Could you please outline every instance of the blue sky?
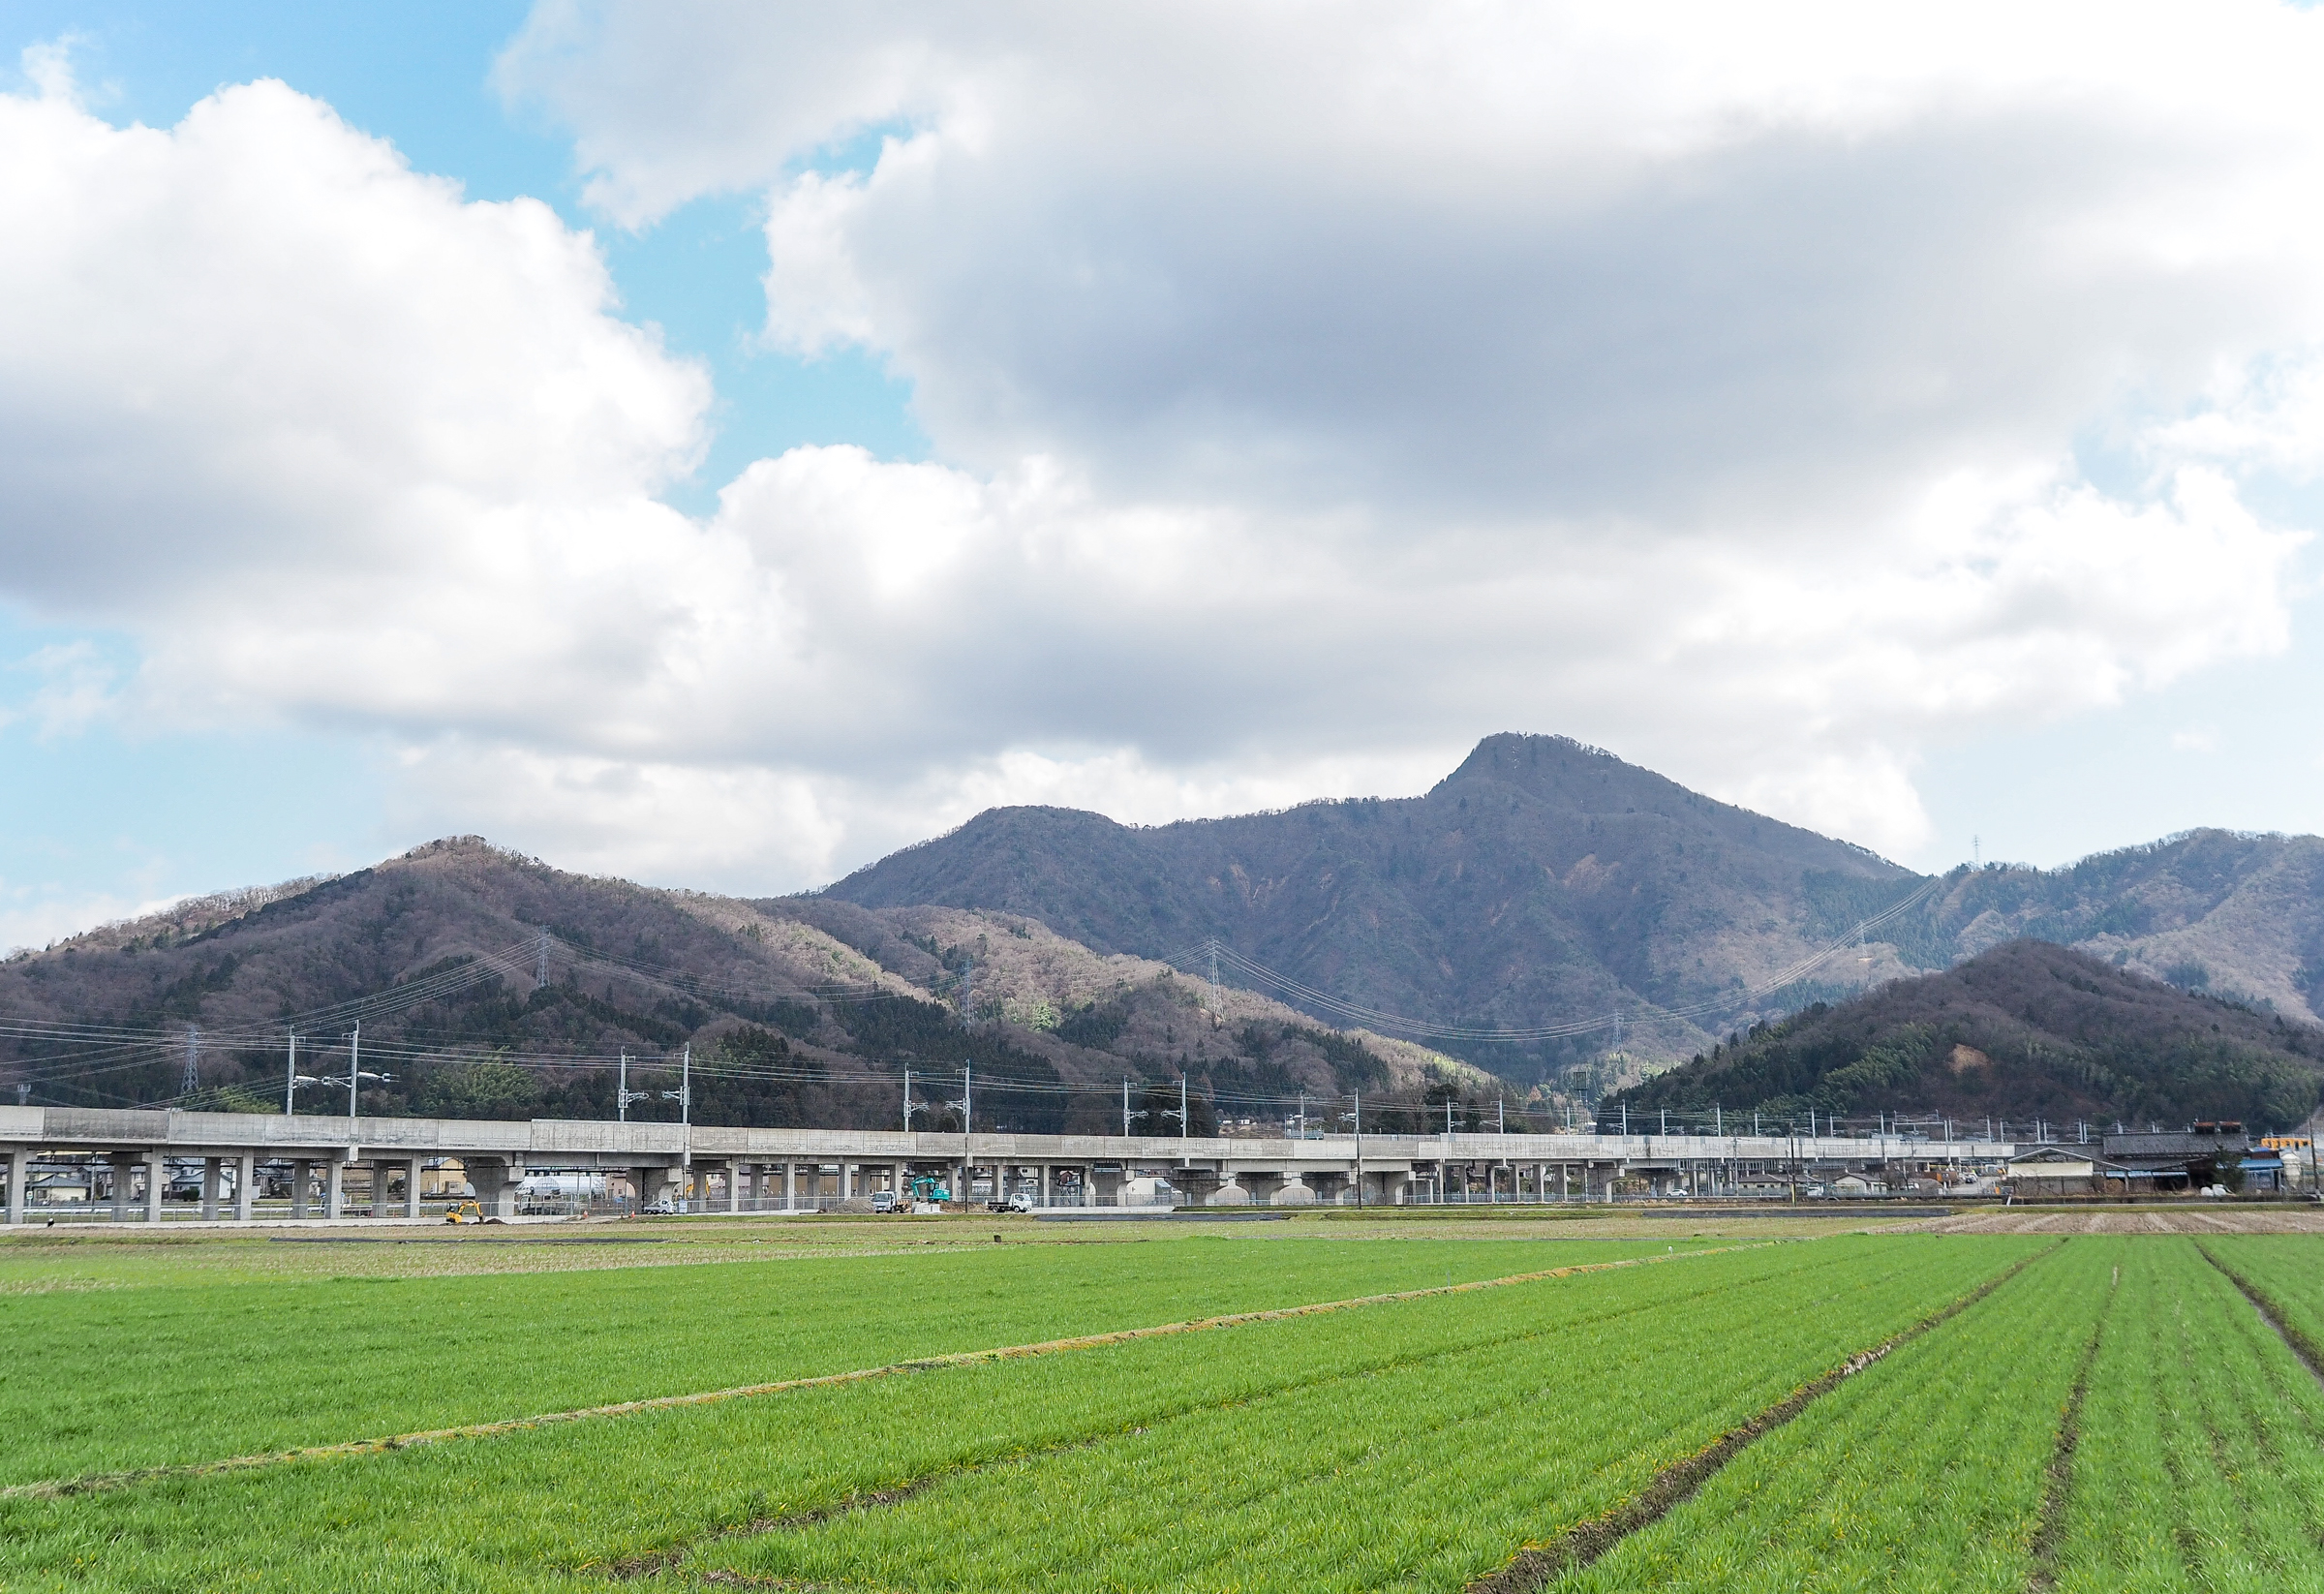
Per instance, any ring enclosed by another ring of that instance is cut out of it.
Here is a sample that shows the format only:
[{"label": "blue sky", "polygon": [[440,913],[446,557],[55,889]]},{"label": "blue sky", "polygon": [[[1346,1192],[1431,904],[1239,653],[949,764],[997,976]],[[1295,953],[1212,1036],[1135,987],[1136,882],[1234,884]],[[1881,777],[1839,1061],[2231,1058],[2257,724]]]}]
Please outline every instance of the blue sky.
[{"label": "blue sky", "polygon": [[[2048,864],[2193,826],[2324,828],[2317,583],[2324,242],[2215,196],[2309,194],[2324,143],[2303,84],[2317,34],[2299,9],[2242,3],[2082,48],[2064,12],[2033,28],[1974,7],[1940,36],[1782,14],[1723,44],[1722,26],[1462,17],[1421,53],[1360,7],[1343,29],[1201,6],[1039,19],[709,5],[670,15],[608,0],[582,8],[0,5],[21,170],[59,162],[41,234],[116,228],[110,255],[25,254],[20,326],[70,333],[0,382],[63,394],[0,477],[0,942],[36,941],[163,898],[357,866],[443,832],[478,831],[569,866],[744,892],[810,886],[996,801],[1067,801],[1139,821],[1429,784],[1483,733],[1562,730],[1715,792],[1938,869],[1971,852]],[[544,200],[553,237],[366,172],[359,141],[301,116],[312,101],[475,201]],[[95,127],[172,129],[214,91],[265,77],[304,100],[215,102],[212,130],[138,153]],[[1395,62],[1405,124],[1351,115],[1344,83]],[[302,249],[279,322],[230,288]],[[78,285],[140,255],[154,271],[92,311]],[[1975,81],[2014,144],[1937,107]],[[41,100],[42,47],[62,46],[77,100]],[[286,151],[276,209],[235,183]],[[301,363],[321,325],[352,351],[328,371]],[[383,288],[363,262],[407,240],[413,262]],[[68,450],[93,462],[60,488],[46,470]],[[513,463],[460,454],[481,428]],[[592,248],[619,299],[591,301]]]}]

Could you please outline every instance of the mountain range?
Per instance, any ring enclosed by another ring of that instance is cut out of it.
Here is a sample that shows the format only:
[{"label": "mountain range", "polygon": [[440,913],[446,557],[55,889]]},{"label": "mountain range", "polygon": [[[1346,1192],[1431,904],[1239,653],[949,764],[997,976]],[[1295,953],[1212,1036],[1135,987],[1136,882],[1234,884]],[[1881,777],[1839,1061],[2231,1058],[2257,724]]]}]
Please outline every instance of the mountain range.
[{"label": "mountain range", "polygon": [[[1397,1014],[1431,1044],[1517,1081],[1547,1081],[1635,1073],[1704,1051],[1729,1030],[1953,963],[2026,936],[2072,946],[2118,966],[2312,1025],[2324,994],[2324,840],[2201,830],[2050,871],[1996,863],[1924,877],[1863,849],[1703,796],[1602,751],[1555,736],[1494,735],[1422,797],[1314,803],[1282,812],[1141,828],[1057,808],[1001,808],[846,876],[824,894],[876,908],[933,903],[1026,914],[1098,950],[1182,961],[1213,939],[1265,972],[1243,974],[1313,1013]],[[1531,1032],[1526,1038],[1478,1039],[1478,1030]],[[1853,939],[1855,925],[1889,915]]]},{"label": "mountain range", "polygon": [[1759,1025],[1601,1104],[1601,1113],[1655,1124],[1661,1112],[1694,1123],[1712,1112],[1795,1122],[1809,1113],[1856,1118],[1906,1113],[1990,1123],[2029,1135],[2028,1119],[2178,1127],[2197,1119],[2235,1119],[2260,1128],[2299,1126],[2316,1111],[2324,1085],[2324,1029],[2188,992],[2050,941],[2020,939],[2003,943],[1941,973],[1891,982],[1836,1006],[1818,1002],[1788,1019]]},{"label": "mountain range", "polygon": [[1856,846],[1718,801],[1565,737],[1498,735],[1421,797],[1313,802],[1283,811],[1143,828],[1056,808],[999,808],[807,895],[747,900],[569,874],[470,837],[436,843],[355,874],[208,898],[0,962],[0,1087],[31,1098],[96,1103],[209,1100],[279,1106],[290,1028],[315,1036],[312,1075],[342,1080],[357,1017],[366,1050],[358,1101],[383,1111],[611,1116],[622,1055],[638,1058],[636,1116],[675,1115],[668,1066],[690,1056],[696,1104],[732,1121],[901,1122],[902,1069],[932,1081],[912,1121],[943,1122],[963,1061],[981,1074],[979,1125],[1118,1127],[1126,1080],[1133,1122],[1160,1128],[1186,1077],[1191,1118],[1288,1115],[1300,1097],[1367,1089],[1383,1113],[1514,1096],[1557,1113],[1697,1056],[1723,1060],[1728,1037],[2034,939],[2285,1026],[2314,1026],[2324,995],[2324,839],[2196,831],[2050,871],[1996,864],[1924,876]]},{"label": "mountain range", "polygon": [[907,1071],[916,1074],[914,1127],[958,1126],[967,1099],[979,1129],[1063,1130],[1175,1129],[1183,1078],[1193,1130],[1295,1113],[1302,1092],[1320,1102],[1367,1090],[1382,1127],[1448,1099],[1475,1104],[1500,1088],[1480,1072],[1404,1040],[1340,1031],[1252,992],[1209,987],[1152,961],[1098,954],[1019,915],[939,906],[877,910],[817,898],[752,902],[571,874],[473,838],[458,837],[347,875],[210,897],[0,962],[0,1089],[37,1103],[283,1111],[289,1082],[296,1111],[325,1112],[356,1111],[467,1117],[678,1118],[682,1075],[698,1121],[876,1127],[902,1123]]}]

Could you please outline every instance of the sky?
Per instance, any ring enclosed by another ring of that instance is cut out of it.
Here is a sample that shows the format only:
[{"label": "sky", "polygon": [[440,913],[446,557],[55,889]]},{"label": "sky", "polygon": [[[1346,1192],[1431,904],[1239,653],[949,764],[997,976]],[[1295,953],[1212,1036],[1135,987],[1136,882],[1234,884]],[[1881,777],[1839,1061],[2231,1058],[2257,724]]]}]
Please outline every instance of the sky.
[{"label": "sky", "polygon": [[440,835],[480,834],[566,868],[752,895],[812,887],[1000,802],[1063,803],[1139,823],[1427,787],[1493,731],[1567,733],[1711,793],[1937,870],[1975,855],[2050,865],[2192,827],[2323,829],[2324,525],[2324,14],[2295,6],[1395,4],[205,6],[0,0],[0,947],[36,944],[186,895],[358,867]]}]

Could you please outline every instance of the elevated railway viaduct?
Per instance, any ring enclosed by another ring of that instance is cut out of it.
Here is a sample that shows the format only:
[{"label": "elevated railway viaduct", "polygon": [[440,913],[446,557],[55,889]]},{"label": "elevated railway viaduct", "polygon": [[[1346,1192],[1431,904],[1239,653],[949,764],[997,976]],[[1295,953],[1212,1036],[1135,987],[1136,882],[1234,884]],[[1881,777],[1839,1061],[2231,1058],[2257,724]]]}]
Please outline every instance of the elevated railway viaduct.
[{"label": "elevated railway viaduct", "polygon": [[1857,1177],[1893,1185],[1906,1174],[1997,1164],[2016,1150],[2008,1142],[1851,1137],[1468,1133],[1266,1139],[936,1133],[724,1127],[657,1122],[347,1118],[24,1106],[0,1108],[0,1154],[7,1158],[6,1222],[27,1222],[37,1171],[62,1163],[109,1165],[110,1217],[160,1221],[173,1171],[198,1167],[202,1215],[250,1221],[261,1181],[289,1185],[292,1217],[342,1217],[358,1188],[373,1215],[420,1215],[423,1169],[453,1159],[488,1214],[512,1215],[527,1174],[575,1172],[621,1175],[642,1202],[687,1195],[694,1211],[816,1211],[933,1174],[957,1193],[1024,1194],[1042,1206],[1122,1206],[1166,1180],[1168,1201],[1194,1206],[1393,1205],[1437,1199],[1601,1200],[1617,1193],[1715,1195],[1776,1194],[1797,1181]]}]

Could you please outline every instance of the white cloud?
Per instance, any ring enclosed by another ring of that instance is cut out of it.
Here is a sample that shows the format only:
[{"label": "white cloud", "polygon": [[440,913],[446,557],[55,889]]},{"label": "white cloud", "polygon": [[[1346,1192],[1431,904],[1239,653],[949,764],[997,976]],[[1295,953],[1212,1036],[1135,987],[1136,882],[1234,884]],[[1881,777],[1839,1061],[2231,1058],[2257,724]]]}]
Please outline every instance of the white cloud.
[{"label": "white cloud", "polygon": [[114,712],[118,702],[118,674],[92,643],[84,639],[43,646],[9,667],[12,673],[23,673],[37,683],[16,710],[0,705],[0,728],[19,719],[33,721],[43,739],[74,734]]},{"label": "white cloud", "polygon": [[607,521],[630,516],[629,536],[655,536],[651,493],[689,465],[700,445],[707,379],[613,316],[613,289],[595,247],[536,202],[465,203],[451,182],[412,172],[389,146],[347,128],[323,106],[272,81],[230,88],[199,104],[177,129],[112,128],[81,108],[49,66],[40,97],[0,96],[0,547],[14,594],[56,608],[181,620],[200,598],[242,592],[303,605],[352,598],[373,580],[515,584],[544,544],[608,535]]},{"label": "white cloud", "polygon": [[[708,380],[622,316],[596,242],[535,203],[476,204],[281,83],[226,89],[173,129],[112,128],[81,107],[55,60],[0,117],[0,585],[44,612],[128,627],[147,652],[119,712],[168,723],[264,718],[382,732],[405,752],[391,811],[413,830],[476,830],[582,867],[760,891],[812,883],[999,800],[1075,803],[1139,820],[1427,784],[1483,732],[1567,730],[1711,790],[1896,851],[1926,834],[1911,771],[1931,739],[2081,712],[2284,643],[2296,534],[2246,506],[2249,473],[2293,470],[2324,437],[2298,363],[2324,341],[2316,17],[2246,3],[2125,27],[2116,12],[1450,7],[541,8],[503,67],[506,83],[567,117],[605,213],[641,227],[694,194],[749,188],[768,201],[768,335],[794,350],[868,345],[911,378],[936,463],[807,447],[750,465],[697,520],[657,498],[702,454]],[[2147,478],[2101,490],[2070,456],[2093,434],[2122,439]],[[888,135],[869,170],[819,171],[823,152],[871,129]]]}]

